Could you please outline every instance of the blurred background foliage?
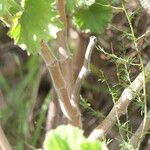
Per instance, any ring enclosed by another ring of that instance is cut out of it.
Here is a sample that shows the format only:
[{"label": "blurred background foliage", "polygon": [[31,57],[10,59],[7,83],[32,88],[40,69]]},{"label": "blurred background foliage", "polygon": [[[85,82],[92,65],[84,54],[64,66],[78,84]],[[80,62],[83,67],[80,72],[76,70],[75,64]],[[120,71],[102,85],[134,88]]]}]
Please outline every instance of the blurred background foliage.
[{"label": "blurred background foliage", "polygon": [[[52,86],[50,78],[46,68],[42,61],[38,55],[27,56],[26,52],[22,50],[17,46],[14,43],[7,35],[8,28],[3,26],[3,22],[0,22],[0,122],[11,144],[15,150],[23,150],[36,149],[33,147],[41,147],[46,130],[46,120],[49,101],[52,99],[51,92]],[[128,79],[128,72],[124,71],[129,70],[131,79],[134,79],[141,70],[136,66],[130,66],[130,62],[123,64],[111,55],[107,55],[95,48],[92,55],[91,72],[84,82],[81,92],[82,96],[81,107],[83,115],[83,126],[87,136],[90,132],[108,114],[113,105],[112,99],[117,100],[124,88],[128,86],[130,83]],[[105,49],[108,54],[113,54],[124,59],[129,55],[134,57],[133,63],[138,63],[137,55],[135,54],[132,37],[131,37],[129,25],[124,12],[114,9],[113,10],[113,17],[110,25],[105,29],[104,33],[96,34],[98,38],[98,44]],[[107,138],[115,139],[109,143],[108,147],[113,150],[118,149],[122,136],[126,139],[136,130],[142,120],[141,109],[143,106],[141,100],[137,98],[129,107],[128,116],[122,116],[121,119],[122,126],[115,125],[109,133]],[[125,5],[129,12],[131,21],[132,23],[137,37],[150,30],[150,17],[141,9],[136,1],[129,1]],[[72,27],[69,32],[69,44],[73,54],[76,55],[76,50],[81,39],[84,41],[82,46],[86,47],[88,40],[89,34],[82,33]],[[138,43],[141,47],[144,64],[150,59],[150,34],[148,34]],[[141,150],[148,150],[150,146],[150,137],[148,133],[141,146]],[[52,39],[49,43],[56,49],[56,41]],[[118,0],[111,2],[116,6],[120,6]],[[149,83],[147,86],[147,99],[149,99]],[[147,101],[147,107],[150,108],[150,101]],[[61,124],[57,121],[57,125]],[[126,67],[128,69],[121,69]],[[57,118],[60,119],[61,115]]]}]

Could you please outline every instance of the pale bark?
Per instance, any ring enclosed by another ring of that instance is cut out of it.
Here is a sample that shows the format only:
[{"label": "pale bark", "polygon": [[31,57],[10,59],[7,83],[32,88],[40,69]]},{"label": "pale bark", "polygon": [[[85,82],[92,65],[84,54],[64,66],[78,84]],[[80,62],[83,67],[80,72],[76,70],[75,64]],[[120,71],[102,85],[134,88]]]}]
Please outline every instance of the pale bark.
[{"label": "pale bark", "polygon": [[[145,123],[144,124],[144,119],[142,122],[139,127],[129,141],[129,142],[131,145],[133,149],[135,149],[139,146],[140,146],[141,143],[145,135],[148,131],[150,128],[150,110],[147,115]],[[128,150],[123,148],[122,148],[121,150]]]},{"label": "pale bark", "polygon": [[51,129],[55,129],[58,125],[63,124],[65,124],[66,123],[64,119],[64,116],[61,110],[60,106],[58,102],[57,96],[55,91],[53,88],[51,95],[51,101],[50,101],[47,115],[46,122],[46,131],[50,131]]},{"label": "pale bark", "polygon": [[0,125],[0,150],[12,150],[12,148],[9,143],[4,133],[2,128],[1,127]]},{"label": "pale bark", "polygon": [[87,44],[87,39],[86,35],[83,34],[85,33],[79,33],[78,35],[80,36],[78,37],[79,39],[77,50],[75,58],[74,73],[75,71],[75,79],[76,79],[79,73],[79,72],[83,65],[85,55],[86,49],[88,42]]},{"label": "pale bark", "polygon": [[96,37],[95,36],[91,36],[89,42],[89,43],[86,50],[84,61],[83,65],[76,80],[73,90],[73,92],[71,96],[71,100],[73,101],[77,101],[79,100],[81,85],[82,87],[82,82],[88,74],[90,72],[90,68],[91,56],[93,49],[97,41]]},{"label": "pale bark", "polygon": [[52,53],[50,49],[47,45],[47,44],[42,41],[41,44],[41,50],[40,54],[45,62],[50,73],[53,84],[55,89],[58,96],[59,102],[62,110],[65,116],[69,119],[71,124],[76,126],[81,127],[80,113],[75,104],[73,103],[71,103],[68,92],[65,80],[64,79],[59,65],[58,61]]},{"label": "pale bark", "polygon": [[143,88],[144,80],[145,79],[146,79],[145,81],[146,83],[149,79],[150,81],[150,61],[149,61],[145,68],[137,77],[131,84],[130,86],[125,89],[119,99],[114,105],[111,111],[110,112],[101,124],[98,125],[91,133],[88,138],[91,140],[98,139],[102,139],[105,135],[111,128],[119,118],[121,115],[126,113],[126,110],[128,106],[131,102],[141,90]]},{"label": "pale bark", "polygon": [[148,0],[139,0],[139,1],[141,5],[147,13],[148,14],[150,15],[150,1]]},{"label": "pale bark", "polygon": [[65,10],[65,0],[58,0],[58,8],[60,16],[60,20],[63,22],[64,26],[64,28],[60,31],[57,33],[57,39],[59,48],[58,49],[60,58],[61,70],[64,78],[66,82],[67,89],[69,94],[69,98],[72,92],[73,82],[73,68],[72,59],[68,44],[68,35],[67,30],[68,28],[66,15]]}]

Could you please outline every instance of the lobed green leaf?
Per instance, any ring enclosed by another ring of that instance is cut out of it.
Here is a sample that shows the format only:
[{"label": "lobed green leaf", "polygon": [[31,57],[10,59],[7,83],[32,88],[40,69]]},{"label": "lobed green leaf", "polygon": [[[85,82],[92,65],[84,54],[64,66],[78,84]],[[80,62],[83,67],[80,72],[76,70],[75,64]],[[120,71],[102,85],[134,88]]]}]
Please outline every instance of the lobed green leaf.
[{"label": "lobed green leaf", "polygon": [[95,0],[75,0],[78,2],[76,3],[77,7],[86,9],[90,6],[95,3]]},{"label": "lobed green leaf", "polygon": [[6,16],[6,13],[10,13],[8,14],[11,15],[13,14],[12,11],[12,9],[14,13],[14,10],[16,12],[23,9],[21,7],[15,0],[0,0],[0,15],[2,18],[5,14]]},{"label": "lobed green leaf", "polygon": [[66,5],[65,3],[66,9],[66,13],[70,15],[71,14],[72,14],[78,10],[79,8],[83,8],[86,9],[90,6],[95,3],[95,0],[66,0]]},{"label": "lobed green leaf", "polygon": [[9,4],[8,6],[7,0],[0,0],[0,17],[2,17],[7,11],[8,8],[9,10]]},{"label": "lobed green leaf", "polygon": [[83,132],[77,128],[70,125],[64,126],[66,125],[61,125],[63,126],[60,126],[54,130],[50,131],[46,136],[46,138],[44,142],[44,150],[107,150],[107,149],[106,145],[102,142],[96,141],[89,141],[83,136]]},{"label": "lobed green leaf", "polygon": [[74,12],[76,5],[76,0],[68,0],[64,1],[67,3],[65,4],[66,10],[67,15],[68,14],[72,14]]},{"label": "lobed green leaf", "polygon": [[92,141],[84,140],[86,141],[82,142],[80,146],[81,150],[108,150],[106,146],[103,142],[96,141],[90,142]]},{"label": "lobed green leaf", "polygon": [[29,54],[30,53],[37,53],[40,49],[40,41],[43,40],[47,41],[52,38],[56,38],[56,34],[61,27],[62,26],[57,17],[58,17],[57,11],[55,10],[54,5],[54,0],[25,0],[23,4],[25,10],[21,11],[14,16],[12,20],[12,25],[9,32],[10,37],[14,38],[16,44],[19,44],[22,48],[27,50]]},{"label": "lobed green leaf", "polygon": [[105,0],[96,0],[95,3],[94,3],[87,8],[88,9],[83,8],[79,8],[79,9],[75,14],[75,25],[81,29],[82,30],[83,30],[95,33],[102,33],[104,31],[112,17],[112,11],[111,7],[108,7],[108,2]]}]

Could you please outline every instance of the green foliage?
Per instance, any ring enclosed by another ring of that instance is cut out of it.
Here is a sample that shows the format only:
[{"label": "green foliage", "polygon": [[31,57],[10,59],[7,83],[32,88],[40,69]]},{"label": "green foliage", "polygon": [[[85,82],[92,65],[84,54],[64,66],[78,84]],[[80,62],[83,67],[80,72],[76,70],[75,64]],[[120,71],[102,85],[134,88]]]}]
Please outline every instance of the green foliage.
[{"label": "green foliage", "polygon": [[4,8],[5,4],[4,2],[6,2],[4,0],[0,0],[0,15],[1,17],[4,13],[5,12]]},{"label": "green foliage", "polygon": [[23,47],[21,48],[27,49],[29,53],[36,53],[39,51],[40,47],[40,41],[43,40],[47,41],[51,38],[53,38],[56,36],[56,32],[58,31],[61,26],[60,21],[59,23],[57,18],[56,20],[57,15],[58,15],[56,10],[54,10],[54,5],[53,1],[55,0],[31,0],[26,0],[23,5],[25,10],[21,11],[14,16],[12,20],[12,25],[9,34],[13,39],[14,37],[15,42],[21,46]]},{"label": "green foliage", "polygon": [[102,142],[96,141],[89,141],[83,137],[83,132],[77,128],[70,125],[65,126],[63,125],[61,126],[60,126],[56,129],[51,131],[48,133],[44,142],[44,149],[47,150],[107,150],[107,149],[106,145]]},{"label": "green foliage", "polygon": [[6,13],[7,13],[10,7],[10,5],[7,0],[0,0],[0,16],[2,16]]},{"label": "green foliage", "polygon": [[66,9],[66,13],[69,14],[71,14],[74,10],[76,5],[76,1],[74,0],[66,0],[66,4],[65,5]]},{"label": "green foliage", "polygon": [[13,13],[23,9],[21,7],[16,1],[12,0],[0,0],[0,16],[3,16],[7,14],[8,12],[10,16],[12,13],[13,15]]},{"label": "green foliage", "polygon": [[[22,64],[18,61],[18,69],[16,73],[11,76],[7,77],[0,75],[0,89],[4,92],[7,97],[6,99],[7,107],[4,107],[4,109],[0,110],[0,121],[5,130],[9,132],[9,139],[14,145],[14,149],[17,150],[24,150],[25,148],[24,144],[26,141],[25,137],[27,137],[28,132],[31,128],[31,124],[29,123],[29,119],[32,115],[32,111],[34,107],[37,97],[38,90],[40,79],[40,70],[39,70],[41,62],[37,56],[30,56],[27,63]],[[15,80],[16,76],[18,74],[17,79],[19,81],[14,84],[10,84],[11,82]],[[17,60],[17,56],[16,54],[16,58]],[[38,122],[37,120],[37,124],[39,124]],[[14,118],[15,115],[15,120]]]},{"label": "green foliage", "polygon": [[66,10],[69,15],[74,15],[74,22],[76,26],[82,30],[91,32],[96,33],[102,33],[107,26],[112,17],[112,11],[110,6],[108,6],[109,3],[105,0],[67,0],[66,3]]},{"label": "green foliage", "polygon": [[[40,49],[40,41],[42,40],[47,41],[51,39],[56,37],[56,33],[62,28],[62,25],[58,18],[58,12],[56,8],[56,5],[54,0],[21,0],[21,4],[14,0],[1,0],[0,3],[0,15],[2,16],[5,23],[10,25],[9,36],[13,38],[14,39],[16,44],[20,45],[22,48],[27,50],[29,54],[32,53],[37,53]],[[110,20],[112,15],[111,8],[103,5],[109,4],[104,0],[67,0],[66,3],[66,9],[68,14],[73,14],[75,19],[75,25],[79,27],[82,30],[87,30],[91,32],[98,33],[102,33]],[[6,13],[9,18],[5,18]]]},{"label": "green foliage", "polygon": [[113,4],[117,5],[121,3],[121,0],[109,0],[111,4]]},{"label": "green foliage", "polygon": [[77,0],[77,7],[84,8],[86,9],[87,8],[96,2],[94,1],[96,0]]},{"label": "green foliage", "polygon": [[106,27],[107,27],[108,23],[112,17],[112,11],[110,7],[106,6],[104,6],[108,4],[105,0],[96,0],[94,4],[91,5],[87,8],[79,8],[79,9],[75,14],[75,23],[81,30],[85,30],[96,33],[102,33]]},{"label": "green foliage", "polygon": [[73,13],[75,12],[73,11],[77,11],[78,8],[85,8],[86,9],[90,6],[96,1],[94,0],[66,0],[66,11],[68,15],[69,13],[69,15]]},{"label": "green foliage", "polygon": [[51,92],[49,92],[46,97],[44,101],[42,106],[41,107],[39,114],[39,118],[38,118],[35,130],[33,136],[32,142],[32,146],[36,146],[37,143],[41,134],[42,125],[44,124],[46,118],[44,117],[46,117],[46,113],[48,109],[49,104],[52,99],[51,98]]},{"label": "green foliage", "polygon": [[85,110],[87,110],[89,115],[93,116],[97,118],[105,118],[103,114],[99,111],[94,109],[93,107],[92,109],[90,102],[89,104],[88,100],[82,98],[80,104],[84,109]]},{"label": "green foliage", "polygon": [[81,143],[80,148],[80,150],[107,150],[107,148],[105,144],[103,143],[99,143],[101,142],[95,141],[91,142],[87,140],[85,140],[85,141]]}]

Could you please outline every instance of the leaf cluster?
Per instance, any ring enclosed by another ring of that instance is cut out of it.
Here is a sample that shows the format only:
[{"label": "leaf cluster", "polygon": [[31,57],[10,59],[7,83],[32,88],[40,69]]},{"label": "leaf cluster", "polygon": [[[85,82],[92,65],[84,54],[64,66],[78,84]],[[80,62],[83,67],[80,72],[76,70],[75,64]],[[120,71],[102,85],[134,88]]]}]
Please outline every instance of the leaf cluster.
[{"label": "leaf cluster", "polygon": [[[32,53],[34,54],[39,52],[40,48],[40,41],[42,40],[47,41],[51,39],[56,38],[56,34],[59,30],[63,28],[63,26],[59,19],[59,14],[57,9],[56,0],[21,0],[20,2],[13,0],[0,0],[0,16],[5,23],[8,22],[10,29],[8,33],[10,37],[14,39],[16,44],[20,45],[22,49],[26,49],[29,54]],[[66,0],[66,10],[67,14],[71,14],[73,17],[73,22],[75,26],[82,31],[86,31],[94,33],[102,33],[107,26],[112,16],[112,12],[111,7],[107,7],[109,3],[105,0]]]},{"label": "leaf cluster", "polygon": [[112,10],[110,6],[108,1],[104,0],[70,0],[72,1],[68,0],[67,1],[66,5],[66,9],[69,15],[73,13],[74,22],[75,26],[77,26],[80,30],[95,33],[102,33],[107,26],[112,17]]},{"label": "leaf cluster", "polygon": [[49,132],[48,133],[44,142],[44,149],[47,150],[107,150],[107,148],[104,142],[94,141],[90,141],[86,139],[83,135],[83,132],[77,128],[70,125],[64,126],[66,125],[63,125],[56,128],[56,129]]}]

